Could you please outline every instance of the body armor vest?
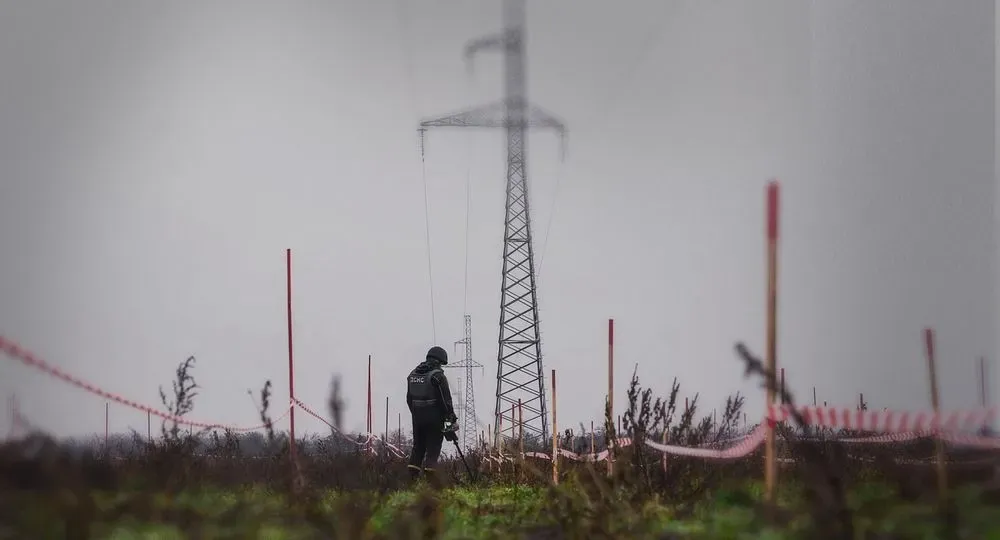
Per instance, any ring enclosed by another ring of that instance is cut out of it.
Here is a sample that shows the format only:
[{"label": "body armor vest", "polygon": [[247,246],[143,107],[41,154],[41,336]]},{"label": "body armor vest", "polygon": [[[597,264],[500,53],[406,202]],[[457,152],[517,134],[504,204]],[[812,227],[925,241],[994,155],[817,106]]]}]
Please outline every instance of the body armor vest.
[{"label": "body armor vest", "polygon": [[425,407],[438,405],[438,394],[432,382],[432,377],[444,372],[441,368],[436,367],[426,372],[418,373],[416,369],[412,371],[407,378],[408,386],[408,390],[414,407]]}]

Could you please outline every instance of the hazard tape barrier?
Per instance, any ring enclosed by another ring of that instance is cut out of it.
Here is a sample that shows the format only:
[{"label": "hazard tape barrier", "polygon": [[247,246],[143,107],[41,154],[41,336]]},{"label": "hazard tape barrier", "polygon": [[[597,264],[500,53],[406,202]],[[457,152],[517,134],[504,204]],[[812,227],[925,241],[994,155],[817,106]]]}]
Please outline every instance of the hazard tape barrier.
[{"label": "hazard tape barrier", "polygon": [[384,446],[388,452],[398,458],[407,458],[409,453],[388,442],[381,439],[376,435],[371,433],[363,433],[359,436],[364,438],[363,442],[354,440],[348,435],[344,433],[330,422],[297,399],[293,399],[293,403],[302,410],[314,418],[328,426],[333,433],[342,437],[343,439],[356,445],[362,450],[373,454],[377,454],[376,445],[380,444]]},{"label": "hazard tape barrier", "polygon": [[[52,365],[11,341],[0,335],[0,351],[11,357],[67,383],[90,393],[133,409],[182,425],[199,428],[212,429],[223,429],[238,432],[244,432],[255,431],[266,428],[268,424],[263,424],[246,427],[216,423],[193,421],[123,397],[117,394],[107,391],[67,373],[61,369]],[[272,424],[290,414],[293,404],[289,403],[288,407],[281,416],[271,422]]]},{"label": "hazard tape barrier", "polygon": [[[995,408],[976,409],[945,412],[923,411],[868,411],[845,408],[804,406],[796,409],[807,425],[819,428],[879,433],[874,436],[833,438],[842,443],[897,443],[928,437],[936,437],[952,445],[1000,450],[1000,439],[969,433],[992,423],[997,413]],[[246,427],[214,423],[193,421],[125,398],[84,381],[50,364],[7,338],[0,336],[0,352],[42,372],[100,397],[181,425],[209,429],[222,429],[238,432],[254,431],[266,428],[268,423]],[[742,437],[704,444],[694,447],[664,444],[647,439],[644,443],[650,448],[672,455],[724,460],[744,457],[757,449],[766,437],[766,424],[787,423],[793,413],[790,405],[771,405],[762,423]],[[365,452],[377,453],[376,446],[381,444],[389,455],[403,459],[407,457],[407,451],[371,433],[362,433],[357,442],[300,401],[293,398],[281,416],[271,421],[271,425],[283,420],[295,406],[325,424],[335,433]],[[609,450],[591,454],[579,454],[559,448],[559,455],[569,460],[596,462],[608,460]],[[512,456],[490,455],[483,459],[500,463],[512,461]],[[523,457],[551,459],[551,455],[541,452],[526,452]],[[615,440],[619,448],[632,445],[631,439],[621,438]]]}]

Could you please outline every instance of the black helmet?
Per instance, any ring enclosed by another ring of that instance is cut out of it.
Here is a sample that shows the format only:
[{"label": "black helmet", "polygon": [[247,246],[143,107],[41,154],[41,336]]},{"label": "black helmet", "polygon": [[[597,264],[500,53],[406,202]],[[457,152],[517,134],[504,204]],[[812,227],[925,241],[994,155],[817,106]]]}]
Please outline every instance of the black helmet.
[{"label": "black helmet", "polygon": [[448,364],[448,356],[446,350],[438,346],[434,346],[429,349],[426,356],[427,360],[435,360],[441,364]]}]

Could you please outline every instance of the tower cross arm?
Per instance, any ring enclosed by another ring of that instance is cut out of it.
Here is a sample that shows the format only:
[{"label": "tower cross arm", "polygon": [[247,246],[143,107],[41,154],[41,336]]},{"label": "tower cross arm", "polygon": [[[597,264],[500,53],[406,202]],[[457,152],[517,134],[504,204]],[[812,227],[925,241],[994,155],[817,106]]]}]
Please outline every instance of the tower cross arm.
[{"label": "tower cross arm", "polygon": [[490,49],[503,49],[506,45],[508,40],[505,33],[498,33],[481,37],[468,42],[464,49],[464,57],[467,67],[471,70],[472,62],[476,54],[482,51]]},{"label": "tower cross arm", "polygon": [[[438,117],[424,119],[419,124],[419,131],[434,127],[461,127],[500,128],[507,127],[510,122],[507,115],[508,105],[505,100],[485,105],[468,109]],[[558,118],[542,109],[530,104],[526,109],[524,121],[524,127],[533,128],[549,128],[561,133],[565,133],[566,127]]]},{"label": "tower cross arm", "polygon": [[[431,128],[455,127],[462,128],[508,128],[513,121],[508,113],[509,108],[517,107],[520,103],[509,103],[506,99],[486,105],[467,109],[457,112],[438,117],[424,119],[419,123],[420,143],[422,155],[424,150],[424,133]],[[532,128],[552,129],[559,134],[561,143],[561,154],[565,157],[567,129],[564,123],[552,114],[537,106],[528,104],[525,108],[523,127]]]},{"label": "tower cross arm", "polygon": [[469,361],[464,360],[457,363],[451,364],[451,363],[445,366],[447,368],[464,368],[468,367],[477,368],[483,368],[483,365],[473,360]]}]

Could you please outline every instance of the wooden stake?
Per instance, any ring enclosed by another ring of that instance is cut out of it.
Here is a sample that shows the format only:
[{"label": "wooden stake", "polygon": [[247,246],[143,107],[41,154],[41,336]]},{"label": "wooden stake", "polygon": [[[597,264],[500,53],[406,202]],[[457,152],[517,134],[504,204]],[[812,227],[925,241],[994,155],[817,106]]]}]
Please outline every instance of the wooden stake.
[{"label": "wooden stake", "polygon": [[368,434],[371,434],[373,429],[372,406],[372,382],[371,355],[368,355],[368,368],[367,391],[367,403],[366,426],[366,430]]},{"label": "wooden stake", "polygon": [[512,403],[510,408],[511,428],[511,433],[510,442],[513,452],[513,449],[517,432],[515,428],[517,425],[517,419],[515,415],[516,409],[516,405]]},{"label": "wooden stake", "polygon": [[[989,400],[987,390],[986,364],[985,357],[980,357],[979,360],[980,395],[980,403],[982,408],[987,408]],[[984,422],[984,423],[980,430],[980,435],[987,436],[991,427]]]},{"label": "wooden stake", "polygon": [[552,425],[553,429],[552,446],[552,479],[554,485],[558,485],[558,441],[559,437],[557,425],[557,420],[556,377],[556,372],[553,368],[551,371],[552,391]]},{"label": "wooden stake", "polygon": [[518,475],[521,480],[523,480],[524,461],[524,440],[523,417],[522,401],[519,397],[517,406],[518,414],[518,419],[519,431],[518,435],[519,445],[519,455],[518,459],[519,467]]},{"label": "wooden stake", "polygon": [[986,365],[986,361],[985,357],[979,357],[980,397],[980,403],[982,408],[987,408],[988,400],[987,386]]},{"label": "wooden stake", "polygon": [[524,448],[524,435],[523,416],[523,412],[522,401],[519,397],[517,406],[518,418],[518,424],[519,430],[518,434],[519,444],[519,450],[523,458]]},{"label": "wooden stake", "polygon": [[591,421],[591,452],[592,456],[596,456],[595,434],[593,421]]},{"label": "wooden stake", "polygon": [[[661,458],[662,464],[662,469],[664,474],[666,474],[667,468],[667,461],[666,456],[667,456],[666,452],[661,452],[662,456]],[[667,445],[667,430],[664,426],[662,437],[662,444]]]},{"label": "wooden stake", "polygon": [[[293,330],[292,293],[292,263],[291,250],[286,248],[286,304],[287,326],[288,369],[289,373],[289,396],[291,400],[295,401],[294,382]],[[289,450],[290,462],[294,477],[296,458],[295,417],[295,407],[290,407],[289,419],[290,425]]]},{"label": "wooden stake", "polygon": [[[614,320],[609,318],[608,323],[608,395],[607,399],[608,409],[608,418],[610,422],[614,422],[614,402],[613,398],[614,386]],[[614,437],[609,434],[607,465],[607,473],[610,478],[613,474],[613,445],[611,439]],[[611,429],[615,428],[612,424]]]},{"label": "wooden stake", "polygon": [[[936,374],[936,361],[934,332],[932,328],[925,328],[924,332],[925,342],[925,348],[928,365],[930,384],[931,402],[935,413],[939,412],[939,397]],[[942,502],[946,499],[947,493],[947,473],[945,468],[944,455],[944,447],[943,442],[939,436],[935,436],[935,447],[937,475],[939,493],[939,497]]]},{"label": "wooden stake", "polygon": [[[779,186],[776,180],[768,183],[766,195],[767,207],[767,276],[766,369],[769,377],[773,377],[777,372],[776,350],[777,346],[777,267]],[[765,479],[766,501],[773,503],[776,497],[777,469],[774,424],[768,420],[766,428],[765,455]],[[775,387],[769,379],[767,386],[766,404],[769,408],[775,401]]]},{"label": "wooden stake", "polygon": [[785,371],[783,367],[780,370],[780,401],[782,405],[787,404],[784,396],[785,392]]}]

